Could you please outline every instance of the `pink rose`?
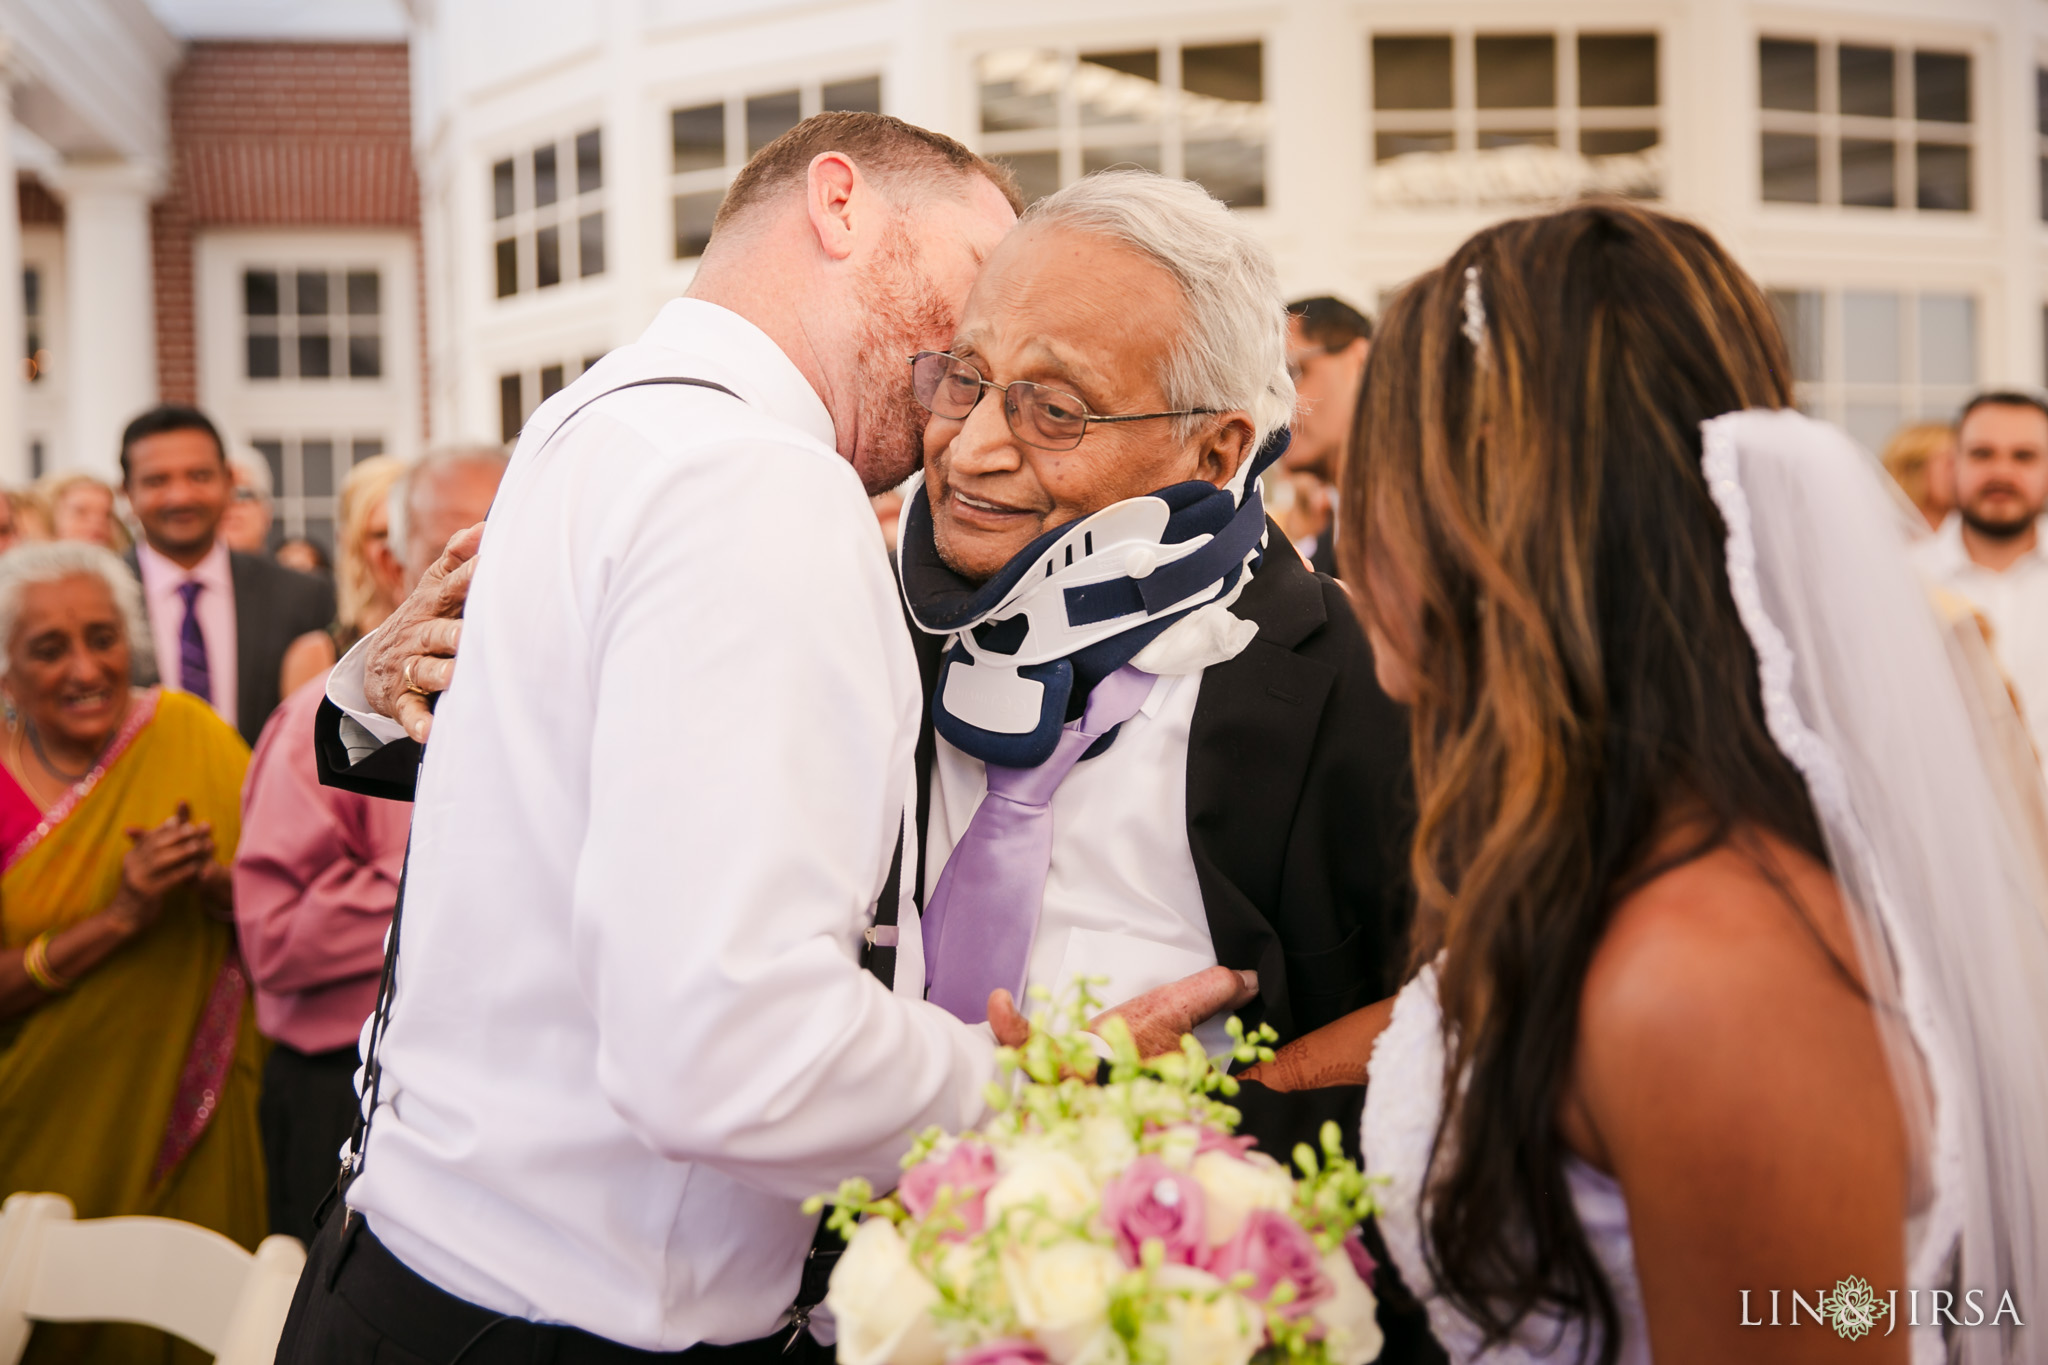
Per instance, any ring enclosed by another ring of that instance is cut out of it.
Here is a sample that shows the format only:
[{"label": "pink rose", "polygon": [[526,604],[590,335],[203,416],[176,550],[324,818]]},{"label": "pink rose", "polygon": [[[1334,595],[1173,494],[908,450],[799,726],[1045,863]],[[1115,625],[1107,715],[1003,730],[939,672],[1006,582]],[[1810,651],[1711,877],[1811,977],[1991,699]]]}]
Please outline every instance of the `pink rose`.
[{"label": "pink rose", "polygon": [[1144,1242],[1155,1239],[1163,1244],[1166,1264],[1197,1265],[1206,1243],[1205,1201],[1200,1185],[1186,1173],[1175,1171],[1155,1156],[1142,1157],[1104,1187],[1101,1198],[1101,1219],[1115,1238],[1125,1261],[1134,1268],[1140,1264]]},{"label": "pink rose", "polygon": [[943,1160],[928,1159],[905,1172],[896,1194],[913,1217],[922,1220],[937,1206],[941,1190],[951,1190],[949,1212],[962,1220],[965,1227],[946,1234],[948,1240],[961,1240],[979,1233],[984,1227],[984,1195],[998,1180],[994,1152],[979,1142],[962,1142],[955,1145]]},{"label": "pink rose", "polygon": [[1354,1228],[1345,1239],[1342,1246],[1355,1272],[1361,1281],[1370,1285],[1376,1268],[1376,1262],[1363,1244],[1360,1232]]},{"label": "pink rose", "polygon": [[1277,1286],[1284,1282],[1293,1284],[1296,1296],[1281,1310],[1288,1317],[1300,1316],[1331,1295],[1333,1287],[1321,1269],[1320,1255],[1311,1236],[1290,1217],[1270,1210],[1253,1210],[1236,1236],[1212,1250],[1205,1268],[1224,1281],[1247,1271],[1254,1279],[1248,1294],[1261,1302],[1268,1300]]},{"label": "pink rose", "polygon": [[1256,1146],[1256,1139],[1250,1136],[1233,1136],[1205,1126],[1198,1130],[1197,1156],[1212,1151],[1223,1151],[1240,1158]]},{"label": "pink rose", "polygon": [[1016,1338],[1008,1338],[991,1341],[952,1358],[948,1365],[1048,1365],[1048,1356],[1038,1345],[1030,1341]]}]

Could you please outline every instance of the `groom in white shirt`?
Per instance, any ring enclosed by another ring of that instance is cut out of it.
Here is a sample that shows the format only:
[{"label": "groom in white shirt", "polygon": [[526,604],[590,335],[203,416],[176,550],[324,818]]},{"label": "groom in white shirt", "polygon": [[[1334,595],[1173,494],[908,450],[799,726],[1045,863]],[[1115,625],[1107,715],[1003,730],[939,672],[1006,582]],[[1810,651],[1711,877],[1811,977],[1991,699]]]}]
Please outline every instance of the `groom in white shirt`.
[{"label": "groom in white shirt", "polygon": [[[800,1201],[852,1173],[887,1182],[911,1132],[977,1122],[995,1040],[924,1000],[914,909],[898,910],[921,689],[862,487],[889,487],[917,464],[919,422],[902,357],[948,343],[977,267],[1015,220],[1009,177],[948,139],[875,115],[827,115],[807,121],[756,157],[732,185],[690,294],[535,414],[503,482],[465,610],[462,682],[442,698],[418,793],[390,1024],[367,1077],[371,1124],[345,1205],[318,1237],[278,1353],[281,1361],[629,1361],[657,1354],[778,1359],[814,1225]],[[360,650],[329,684],[364,749],[401,736],[366,704]],[[895,994],[856,963],[880,903],[883,943],[900,912],[906,928]],[[772,522],[788,529],[769,555],[751,529]]]}]

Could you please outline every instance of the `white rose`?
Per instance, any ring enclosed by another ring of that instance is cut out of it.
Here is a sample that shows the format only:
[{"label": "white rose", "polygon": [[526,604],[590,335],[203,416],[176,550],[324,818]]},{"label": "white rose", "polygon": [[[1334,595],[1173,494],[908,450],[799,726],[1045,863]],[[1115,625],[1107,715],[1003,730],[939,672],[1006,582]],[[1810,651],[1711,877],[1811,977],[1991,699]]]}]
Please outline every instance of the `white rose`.
[{"label": "white rose", "polygon": [[1098,1182],[1104,1182],[1121,1173],[1137,1159],[1138,1148],[1122,1118],[1106,1115],[1092,1115],[1080,1121],[1081,1159]]},{"label": "white rose", "polygon": [[1222,1151],[1210,1151],[1195,1158],[1190,1171],[1205,1195],[1208,1242],[1213,1246],[1227,1242],[1237,1234],[1251,1212],[1261,1209],[1284,1213],[1293,1208],[1294,1184],[1284,1168],[1265,1154],[1253,1150],[1241,1157]]},{"label": "white rose", "polygon": [[1004,1250],[1001,1260],[1004,1282],[1019,1323],[1057,1365],[1069,1365],[1095,1353],[1090,1348],[1106,1326],[1109,1293],[1127,1273],[1120,1258],[1108,1248],[1077,1240],[1062,1240],[1040,1248],[1021,1244]]},{"label": "white rose", "polygon": [[1171,1365],[1245,1365],[1260,1347],[1264,1336],[1261,1318],[1243,1297],[1227,1289],[1217,1277],[1189,1266],[1163,1266],[1153,1273],[1153,1283],[1164,1312],[1163,1320],[1149,1320],[1141,1330],[1144,1342]]},{"label": "white rose", "polygon": [[1335,1292],[1315,1308],[1314,1315],[1324,1328],[1332,1365],[1362,1365],[1379,1357],[1384,1340],[1376,1318],[1376,1300],[1370,1289],[1357,1274],[1346,1251],[1341,1247],[1322,1257],[1322,1270]]},{"label": "white rose", "polygon": [[1084,1217],[1098,1202],[1097,1188],[1080,1162],[1065,1152],[1042,1143],[1026,1143],[999,1154],[1000,1177],[988,1193],[984,1204],[987,1224],[994,1225],[1008,1209],[1036,1207],[1053,1220],[1072,1221]]},{"label": "white rose", "polygon": [[927,1309],[939,1301],[937,1291],[912,1263],[907,1245],[887,1219],[870,1219],[858,1227],[832,1274],[825,1302],[838,1325],[837,1358],[841,1365],[941,1365],[945,1352]]},{"label": "white rose", "polygon": [[1191,1125],[1177,1125],[1165,1129],[1157,1134],[1156,1155],[1167,1165],[1176,1170],[1185,1171],[1189,1169],[1197,1153],[1202,1131]]}]

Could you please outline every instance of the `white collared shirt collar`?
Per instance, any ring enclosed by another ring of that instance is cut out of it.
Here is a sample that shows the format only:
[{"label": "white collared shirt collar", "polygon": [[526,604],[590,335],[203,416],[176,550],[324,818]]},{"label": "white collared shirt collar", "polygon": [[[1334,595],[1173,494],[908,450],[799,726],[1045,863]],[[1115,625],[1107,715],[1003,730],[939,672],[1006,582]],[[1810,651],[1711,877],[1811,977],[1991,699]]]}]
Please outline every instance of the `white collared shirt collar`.
[{"label": "white collared shirt collar", "polygon": [[[1963,533],[1963,522],[1959,513],[1951,512],[1942,523],[1922,544],[1923,563],[1932,572],[1943,577],[1969,572],[1986,573],[2000,572],[1977,564],[1970,555]],[[2035,545],[2009,567],[2007,571],[2033,561],[2048,564],[2048,517],[2037,523],[2037,533]]]},{"label": "white collared shirt collar", "polygon": [[676,298],[664,306],[639,340],[644,344],[688,358],[682,368],[671,371],[722,383],[760,412],[795,427],[835,450],[838,444],[832,417],[823,400],[784,350],[754,323],[722,306],[691,298]]}]

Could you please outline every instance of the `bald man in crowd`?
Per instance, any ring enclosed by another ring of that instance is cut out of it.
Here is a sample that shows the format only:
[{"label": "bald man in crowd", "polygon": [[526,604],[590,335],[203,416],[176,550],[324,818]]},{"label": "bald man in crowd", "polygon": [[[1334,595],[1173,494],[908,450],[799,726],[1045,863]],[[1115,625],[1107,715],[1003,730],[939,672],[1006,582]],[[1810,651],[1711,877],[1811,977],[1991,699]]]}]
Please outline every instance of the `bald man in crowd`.
[{"label": "bald man in crowd", "polygon": [[[313,743],[313,722],[328,676],[325,670],[286,699],[267,724],[254,751],[244,794],[243,833],[234,869],[235,901],[242,948],[254,985],[259,1026],[275,1043],[266,1062],[260,1116],[267,1165],[271,1231],[312,1241],[316,1210],[334,1183],[339,1153],[354,1123],[358,1036],[373,1004],[411,819],[411,806],[320,785]],[[371,570],[398,601],[411,591],[451,536],[485,517],[507,465],[503,452],[485,447],[429,455],[400,476],[388,494],[388,536],[365,549]]]}]

